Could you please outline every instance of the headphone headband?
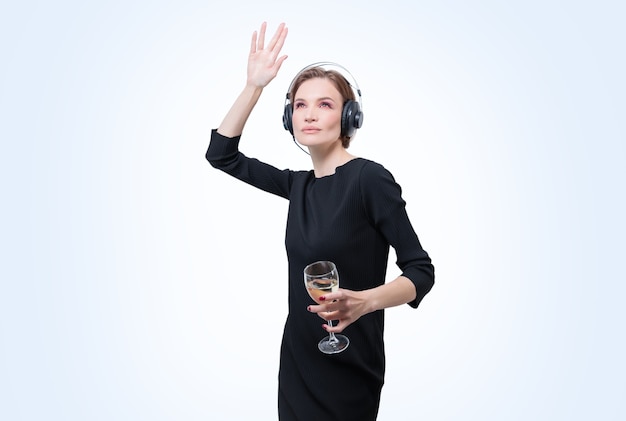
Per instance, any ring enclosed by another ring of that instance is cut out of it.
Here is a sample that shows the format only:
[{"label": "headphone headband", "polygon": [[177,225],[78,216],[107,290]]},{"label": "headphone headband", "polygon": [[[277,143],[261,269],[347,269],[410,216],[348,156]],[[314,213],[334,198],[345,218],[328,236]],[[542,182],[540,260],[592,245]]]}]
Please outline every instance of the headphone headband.
[{"label": "headphone headband", "polygon": [[306,66],[299,71],[293,79],[290,84],[286,94],[286,100],[289,101],[289,95],[292,89],[295,82],[302,73],[309,69],[319,67],[324,68],[324,70],[337,70],[346,80],[354,92],[358,102],[359,102],[360,108],[362,108],[362,98],[361,91],[355,78],[346,68],[339,64],[334,62],[325,61],[321,61]]}]

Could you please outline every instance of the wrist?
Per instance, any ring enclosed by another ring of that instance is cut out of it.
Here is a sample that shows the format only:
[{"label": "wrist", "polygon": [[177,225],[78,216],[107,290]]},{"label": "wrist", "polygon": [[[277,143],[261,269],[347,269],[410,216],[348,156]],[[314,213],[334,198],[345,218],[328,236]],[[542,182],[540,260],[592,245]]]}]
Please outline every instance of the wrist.
[{"label": "wrist", "polygon": [[377,288],[372,288],[374,289],[370,289],[362,291],[364,297],[363,299],[365,304],[364,309],[366,314],[374,312],[381,309],[380,306],[380,302],[378,298],[377,292]]},{"label": "wrist", "polygon": [[248,80],[247,80],[245,85],[245,89],[248,89],[252,91],[262,92],[265,86],[264,85],[260,85],[254,81]]}]

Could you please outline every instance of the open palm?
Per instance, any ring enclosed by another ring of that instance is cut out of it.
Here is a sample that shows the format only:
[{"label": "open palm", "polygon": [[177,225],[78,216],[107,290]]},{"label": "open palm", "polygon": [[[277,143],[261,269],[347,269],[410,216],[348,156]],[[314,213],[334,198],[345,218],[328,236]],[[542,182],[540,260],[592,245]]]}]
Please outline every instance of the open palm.
[{"label": "open palm", "polygon": [[259,33],[255,31],[252,36],[251,46],[248,60],[247,75],[247,80],[248,84],[259,87],[265,87],[270,81],[274,79],[278,72],[287,55],[279,56],[288,32],[288,30],[284,23],[280,24],[276,32],[267,46],[265,45],[266,22],[262,23]]}]

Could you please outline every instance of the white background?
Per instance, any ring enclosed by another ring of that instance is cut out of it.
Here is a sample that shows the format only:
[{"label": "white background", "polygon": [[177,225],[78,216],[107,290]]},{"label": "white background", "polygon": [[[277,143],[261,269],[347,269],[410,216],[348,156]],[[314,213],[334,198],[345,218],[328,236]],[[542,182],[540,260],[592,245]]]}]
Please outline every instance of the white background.
[{"label": "white background", "polygon": [[[363,91],[365,122],[349,151],[384,164],[402,186],[411,219],[437,270],[436,285],[416,312],[407,306],[387,310],[387,372],[379,420],[617,420],[626,417],[624,321],[624,192],[626,147],[625,6],[619,1],[474,1],[296,2],[204,1],[11,2],[0,8],[1,235],[0,344],[0,420],[275,420],[279,344],[286,312],[286,260],[283,243],[287,202],[238,182],[211,168],[204,157],[210,135],[242,88],[251,33],[266,19],[271,33],[282,20],[291,28],[284,50],[290,57],[261,99],[244,133],[241,149],[280,168],[307,169],[311,164],[282,128],[281,117],[286,88],[297,70],[317,60],[337,61],[351,70]],[[398,274],[392,253],[389,279]]]}]

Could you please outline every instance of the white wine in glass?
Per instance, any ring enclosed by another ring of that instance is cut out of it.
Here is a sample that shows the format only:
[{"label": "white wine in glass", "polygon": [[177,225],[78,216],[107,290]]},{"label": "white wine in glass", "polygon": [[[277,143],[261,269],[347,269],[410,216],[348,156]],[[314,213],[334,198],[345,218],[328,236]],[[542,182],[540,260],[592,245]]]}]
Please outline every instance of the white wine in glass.
[{"label": "white wine in glass", "polygon": [[[306,289],[313,300],[319,304],[325,304],[318,299],[324,295],[336,291],[339,287],[339,276],[335,263],[328,261],[320,261],[307,265],[304,270],[304,280]],[[328,336],[324,338],[318,343],[318,347],[321,352],[328,354],[333,354],[341,352],[347,348],[350,342],[346,336],[330,332]],[[328,323],[332,328],[332,321],[329,319]]]}]

